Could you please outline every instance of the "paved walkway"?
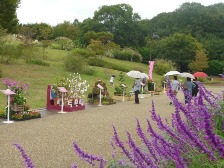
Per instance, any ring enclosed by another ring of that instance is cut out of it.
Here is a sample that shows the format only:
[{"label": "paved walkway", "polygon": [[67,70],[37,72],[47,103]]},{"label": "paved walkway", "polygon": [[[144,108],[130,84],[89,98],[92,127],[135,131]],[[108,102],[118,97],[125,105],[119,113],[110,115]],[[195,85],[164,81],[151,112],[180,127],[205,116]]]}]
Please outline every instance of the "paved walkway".
[{"label": "paved walkway", "polygon": [[[103,156],[108,161],[111,157],[112,148],[109,142],[113,135],[112,125],[115,126],[120,137],[125,141],[127,137],[125,131],[130,131],[135,141],[141,143],[136,133],[136,117],[140,120],[142,126],[146,131],[147,125],[146,118],[150,119],[150,114],[152,99],[155,103],[156,111],[163,117],[169,119],[174,110],[173,106],[169,106],[169,100],[166,94],[162,94],[140,99],[140,105],[134,104],[134,101],[119,101],[113,105],[106,105],[101,107],[89,105],[87,105],[85,110],[78,111],[65,114],[59,114],[55,112],[46,111],[42,109],[42,118],[8,124],[1,124],[0,143],[0,168],[24,168],[23,160],[17,149],[11,144],[15,142],[21,144],[37,168],[70,168],[75,161],[79,168],[86,168],[91,167],[83,161],[79,159],[73,149],[72,142],[76,141],[82,149],[90,153]],[[210,87],[206,87],[214,93],[222,94],[223,87]],[[178,99],[183,102],[183,94],[178,92]]]}]

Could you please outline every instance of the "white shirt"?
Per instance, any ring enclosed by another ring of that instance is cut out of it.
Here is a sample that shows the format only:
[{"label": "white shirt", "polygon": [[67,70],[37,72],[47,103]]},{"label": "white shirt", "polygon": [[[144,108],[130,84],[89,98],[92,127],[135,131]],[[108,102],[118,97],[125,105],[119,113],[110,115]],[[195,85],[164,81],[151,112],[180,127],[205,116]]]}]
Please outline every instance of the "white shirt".
[{"label": "white shirt", "polygon": [[171,83],[171,90],[174,91],[178,92],[180,85],[179,81],[175,80],[174,79]]}]

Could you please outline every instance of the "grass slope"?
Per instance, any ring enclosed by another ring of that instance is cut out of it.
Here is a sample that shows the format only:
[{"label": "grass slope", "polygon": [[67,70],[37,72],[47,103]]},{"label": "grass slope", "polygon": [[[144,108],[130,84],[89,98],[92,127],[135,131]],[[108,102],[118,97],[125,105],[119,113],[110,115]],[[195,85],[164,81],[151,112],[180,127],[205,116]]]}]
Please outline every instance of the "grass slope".
[{"label": "grass slope", "polygon": [[[27,101],[31,108],[37,108],[46,107],[46,97],[47,93],[46,92],[48,84],[52,84],[55,82],[55,78],[61,75],[70,74],[70,72],[66,72],[63,61],[66,56],[68,52],[60,50],[47,49],[47,62],[50,63],[50,66],[45,66],[26,64],[24,60],[20,59],[10,65],[0,64],[0,68],[1,68],[3,72],[3,76],[0,80],[0,89],[6,89],[3,83],[4,78],[8,78],[28,84],[28,91],[29,95],[27,95]],[[94,84],[98,77],[107,83],[108,90],[111,96],[115,90],[115,87],[111,87],[109,81],[111,75],[114,74],[116,75],[115,82],[115,86],[118,85],[118,76],[120,72],[112,69],[101,68],[99,67],[95,67],[96,71],[92,76],[84,74],[81,74],[82,79],[87,81],[90,85],[89,89],[86,93],[86,95],[91,91]],[[144,70],[142,71],[148,74],[148,66],[144,64],[126,61],[123,61],[110,58],[102,58],[110,62],[116,63],[121,66],[124,66],[130,69]],[[0,109],[5,109],[7,102],[6,96],[0,93]],[[131,90],[132,82],[133,84],[134,79],[129,77],[125,75],[125,81],[128,86],[128,90]],[[158,78],[160,76],[154,76]]]}]

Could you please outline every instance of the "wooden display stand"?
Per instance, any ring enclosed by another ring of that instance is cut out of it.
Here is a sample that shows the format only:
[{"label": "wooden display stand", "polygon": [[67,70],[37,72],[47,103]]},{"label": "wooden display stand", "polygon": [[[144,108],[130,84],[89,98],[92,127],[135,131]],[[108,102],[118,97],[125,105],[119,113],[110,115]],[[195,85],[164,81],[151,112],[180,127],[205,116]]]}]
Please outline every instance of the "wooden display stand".
[{"label": "wooden display stand", "polygon": [[[70,112],[81,110],[85,109],[85,105],[83,103],[83,99],[70,99],[68,100],[64,100],[65,102],[64,101],[63,111]],[[51,97],[52,85],[48,85],[47,92],[47,99],[46,108],[47,110],[60,111],[61,109],[61,102],[62,102],[60,98],[54,99]]]}]

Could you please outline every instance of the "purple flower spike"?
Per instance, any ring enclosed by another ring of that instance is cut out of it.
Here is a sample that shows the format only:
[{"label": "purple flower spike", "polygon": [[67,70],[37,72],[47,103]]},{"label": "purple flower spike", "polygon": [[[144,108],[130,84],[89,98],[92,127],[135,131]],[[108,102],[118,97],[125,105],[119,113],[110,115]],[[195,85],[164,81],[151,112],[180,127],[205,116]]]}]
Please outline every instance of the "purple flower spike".
[{"label": "purple flower spike", "polygon": [[122,140],[121,142],[120,140],[117,133],[116,129],[113,125],[114,133],[114,140],[117,146],[119,146],[122,150],[123,152],[131,162],[135,164],[135,162],[132,156],[128,151],[123,144]]},{"label": "purple flower spike", "polygon": [[141,166],[145,167],[144,161],[147,165],[147,166],[154,167],[153,164],[152,160],[138,147],[136,145],[132,139],[130,133],[127,132],[129,143],[129,145],[132,150],[134,154],[134,156]]},{"label": "purple flower spike", "polygon": [[34,168],[34,166],[32,162],[32,161],[25,152],[21,145],[17,144],[12,144],[17,147],[17,150],[18,148],[24,160],[26,167],[27,168]]},{"label": "purple flower spike", "polygon": [[96,165],[92,162],[96,161],[100,162],[100,168],[104,168],[104,167],[106,163],[106,162],[103,158],[89,154],[86,153],[80,149],[78,145],[74,142],[73,141],[73,145],[76,152],[79,156],[81,158],[86,161],[93,166],[94,166]]},{"label": "purple flower spike", "polygon": [[77,165],[74,163],[73,162],[72,168],[77,168]]}]

